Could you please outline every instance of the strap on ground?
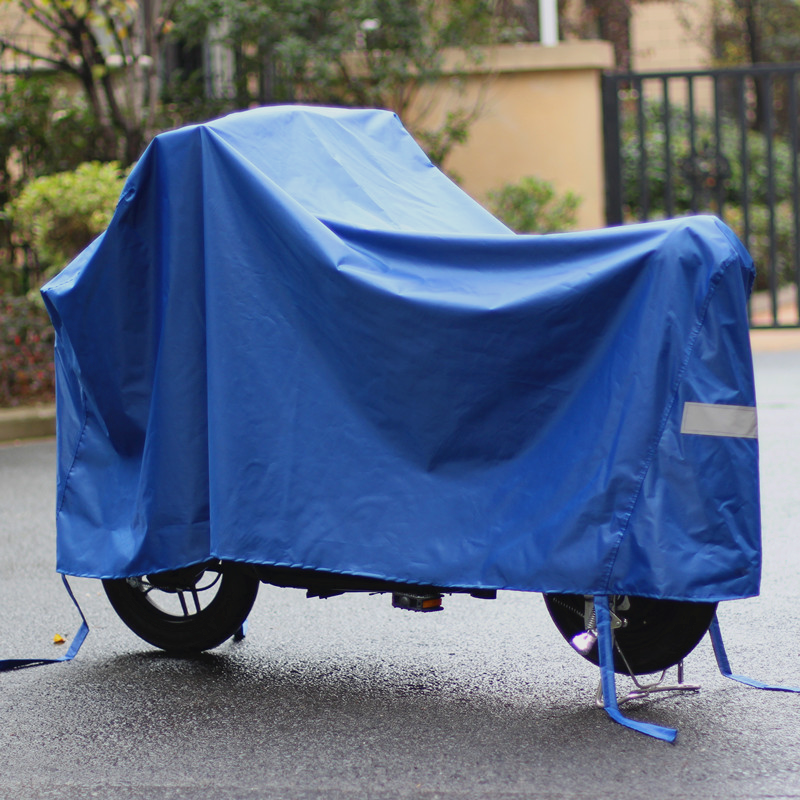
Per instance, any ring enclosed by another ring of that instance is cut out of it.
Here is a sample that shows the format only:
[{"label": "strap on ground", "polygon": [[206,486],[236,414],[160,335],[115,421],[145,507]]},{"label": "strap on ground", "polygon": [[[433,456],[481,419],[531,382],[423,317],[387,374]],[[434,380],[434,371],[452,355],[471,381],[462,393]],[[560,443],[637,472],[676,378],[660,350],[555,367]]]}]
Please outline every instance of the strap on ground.
[{"label": "strap on ground", "polygon": [[69,648],[65,654],[58,658],[43,658],[9,659],[0,660],[0,672],[54,663],[69,661],[76,656],[89,632],[89,626],[68,582],[66,576],[62,575],[62,580],[66,589],[82,620],[81,626],[75,635]]},{"label": "strap on ground", "polygon": [[236,632],[233,637],[233,641],[238,642],[244,640],[247,634],[249,622],[249,619],[245,619],[241,626]]},{"label": "strap on ground", "polygon": [[723,642],[719,623],[716,613],[708,630],[719,669],[723,676],[755,688],[767,690],[800,693],[800,688],[790,686],[767,684],[760,681],[743,676],[733,674]]},{"label": "strap on ground", "polygon": [[624,716],[619,709],[617,701],[613,656],[613,644],[609,600],[609,596],[601,595],[594,598],[594,605],[596,614],[598,638],[598,645],[604,708],[610,717],[619,724],[663,741],[674,742],[678,730],[649,723],[637,721]]}]

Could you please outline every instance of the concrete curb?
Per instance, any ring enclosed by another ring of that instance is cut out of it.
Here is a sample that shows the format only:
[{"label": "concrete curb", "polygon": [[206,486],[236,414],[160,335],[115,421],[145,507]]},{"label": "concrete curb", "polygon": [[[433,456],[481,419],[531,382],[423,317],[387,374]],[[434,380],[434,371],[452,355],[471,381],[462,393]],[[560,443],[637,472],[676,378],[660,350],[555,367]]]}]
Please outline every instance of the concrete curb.
[{"label": "concrete curb", "polygon": [[6,409],[0,409],[0,443],[8,443],[21,440],[54,436],[56,428],[56,416],[54,404]]},{"label": "concrete curb", "polygon": [[[28,407],[0,409],[0,443],[7,443],[34,438],[55,436],[55,404]],[[765,329],[751,331],[751,341],[754,352],[768,352],[792,350],[800,350],[800,328],[788,328],[784,329]]]},{"label": "concrete curb", "polygon": [[751,344],[754,352],[769,352],[793,350],[800,350],[800,328],[775,328],[773,329],[759,329],[751,331]]}]

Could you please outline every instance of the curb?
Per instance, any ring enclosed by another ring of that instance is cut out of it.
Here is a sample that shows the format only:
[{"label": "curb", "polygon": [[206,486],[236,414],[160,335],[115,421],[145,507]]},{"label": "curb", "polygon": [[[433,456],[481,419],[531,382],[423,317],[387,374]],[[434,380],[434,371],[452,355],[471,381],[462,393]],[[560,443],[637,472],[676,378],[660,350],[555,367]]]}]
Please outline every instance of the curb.
[{"label": "curb", "polygon": [[752,350],[755,352],[770,352],[796,350],[800,350],[800,328],[767,328],[752,330],[750,335]]},{"label": "curb", "polygon": [[56,429],[56,417],[55,404],[43,405],[5,409],[0,409],[0,445],[22,440],[54,436]]}]

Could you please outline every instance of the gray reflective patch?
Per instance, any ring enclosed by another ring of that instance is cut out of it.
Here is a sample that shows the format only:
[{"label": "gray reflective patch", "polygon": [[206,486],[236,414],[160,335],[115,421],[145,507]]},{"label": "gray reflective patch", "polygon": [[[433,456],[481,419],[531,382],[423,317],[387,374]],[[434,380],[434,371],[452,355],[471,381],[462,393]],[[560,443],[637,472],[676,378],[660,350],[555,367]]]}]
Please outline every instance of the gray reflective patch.
[{"label": "gray reflective patch", "polygon": [[686,402],[684,406],[681,428],[681,433],[712,436],[723,436],[758,439],[756,407]]}]

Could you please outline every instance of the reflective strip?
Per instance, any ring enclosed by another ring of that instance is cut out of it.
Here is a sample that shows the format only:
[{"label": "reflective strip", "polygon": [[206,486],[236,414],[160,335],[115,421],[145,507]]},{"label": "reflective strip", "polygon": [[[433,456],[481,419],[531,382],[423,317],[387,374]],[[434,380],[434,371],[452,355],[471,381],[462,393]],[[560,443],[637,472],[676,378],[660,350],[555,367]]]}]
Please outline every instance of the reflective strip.
[{"label": "reflective strip", "polygon": [[685,402],[681,428],[681,433],[712,436],[724,436],[758,439],[756,407],[746,406]]}]

